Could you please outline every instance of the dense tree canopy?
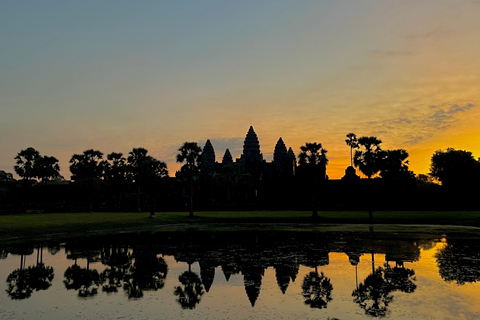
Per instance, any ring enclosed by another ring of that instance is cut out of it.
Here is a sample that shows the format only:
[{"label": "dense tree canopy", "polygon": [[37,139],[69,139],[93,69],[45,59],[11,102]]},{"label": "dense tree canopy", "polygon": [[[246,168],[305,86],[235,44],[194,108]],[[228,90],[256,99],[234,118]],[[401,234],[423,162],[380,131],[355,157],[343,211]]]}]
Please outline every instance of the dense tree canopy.
[{"label": "dense tree canopy", "polygon": [[83,154],[74,154],[70,160],[70,170],[72,174],[71,179],[75,181],[90,180],[100,180],[103,176],[104,170],[103,153],[97,150],[90,149],[84,151]]},{"label": "dense tree canopy", "polygon": [[430,174],[439,181],[446,187],[467,187],[474,182],[478,181],[480,177],[480,162],[474,158],[471,152],[463,150],[457,150],[453,148],[447,148],[446,151],[436,150],[431,159]]},{"label": "dense tree canopy", "polygon": [[409,155],[404,149],[398,149],[394,150],[385,150],[380,153],[380,176],[385,179],[394,180],[403,180],[413,178],[413,172],[409,171],[409,162],[407,159]]},{"label": "dense tree canopy", "polygon": [[20,151],[15,158],[16,164],[14,167],[15,172],[22,178],[26,180],[38,179],[44,183],[51,179],[58,177],[60,168],[58,164],[58,159],[52,156],[41,156],[39,152],[35,149],[31,147]]}]

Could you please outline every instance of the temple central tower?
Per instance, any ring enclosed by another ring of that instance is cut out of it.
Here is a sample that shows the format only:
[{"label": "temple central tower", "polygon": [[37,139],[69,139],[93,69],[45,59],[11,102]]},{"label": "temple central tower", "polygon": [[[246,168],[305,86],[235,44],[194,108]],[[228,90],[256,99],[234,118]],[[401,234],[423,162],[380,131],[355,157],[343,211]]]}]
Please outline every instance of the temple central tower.
[{"label": "temple central tower", "polygon": [[245,139],[243,149],[243,153],[240,158],[244,163],[263,163],[263,156],[260,151],[260,147],[258,138],[252,126],[251,125]]}]

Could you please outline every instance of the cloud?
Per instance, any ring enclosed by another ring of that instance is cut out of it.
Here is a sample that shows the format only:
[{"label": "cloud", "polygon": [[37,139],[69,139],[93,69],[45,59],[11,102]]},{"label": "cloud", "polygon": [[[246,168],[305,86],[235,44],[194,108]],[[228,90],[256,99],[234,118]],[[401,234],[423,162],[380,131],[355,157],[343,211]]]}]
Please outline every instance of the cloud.
[{"label": "cloud", "polygon": [[419,40],[436,40],[443,39],[448,36],[455,32],[453,31],[455,30],[443,30],[435,29],[437,30],[432,30],[428,32],[420,34],[410,34],[405,36],[406,40],[412,41]]},{"label": "cloud", "polygon": [[404,141],[400,142],[407,145],[416,145],[433,136],[438,132],[446,129],[456,122],[459,114],[468,111],[476,106],[470,103],[463,106],[455,104],[448,107],[432,105],[426,112],[420,109],[412,109],[408,111],[411,116],[402,115],[401,117],[393,118],[377,121],[370,121],[366,123],[372,130],[372,134],[377,135],[386,135],[390,134],[397,135],[401,131]]},{"label": "cloud", "polygon": [[408,56],[412,54],[413,53],[408,51],[404,51],[384,50],[373,50],[371,53],[372,56],[377,58],[388,57],[397,57]]}]

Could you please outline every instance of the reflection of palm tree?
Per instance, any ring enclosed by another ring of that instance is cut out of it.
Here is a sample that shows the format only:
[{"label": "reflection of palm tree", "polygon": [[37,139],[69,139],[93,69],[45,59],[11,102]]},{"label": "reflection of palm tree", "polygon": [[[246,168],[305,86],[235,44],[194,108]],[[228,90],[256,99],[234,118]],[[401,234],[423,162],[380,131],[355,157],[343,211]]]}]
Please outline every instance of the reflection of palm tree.
[{"label": "reflection of palm tree", "polygon": [[34,267],[30,267],[26,270],[29,271],[29,279],[31,283],[32,288],[36,290],[36,291],[48,289],[52,284],[53,276],[54,278],[54,271],[52,267],[45,266],[43,263],[40,263]]},{"label": "reflection of palm tree", "polygon": [[121,248],[115,247],[111,249],[109,247],[108,250],[104,252],[104,256],[101,261],[108,266],[100,275],[101,280],[103,284],[101,289],[106,292],[117,292],[118,288],[122,287],[124,283],[124,279],[128,268],[131,264],[131,256],[124,250]]},{"label": "reflection of palm tree", "polygon": [[168,271],[168,267],[164,259],[160,257],[156,257],[156,254],[140,254],[135,259],[135,263],[129,269],[125,277],[124,288],[129,298],[139,298],[143,297],[143,290],[153,290],[155,291],[164,287],[166,275]]},{"label": "reflection of palm tree", "polygon": [[78,290],[78,295],[82,297],[86,297],[91,296],[97,294],[98,285],[100,284],[100,278],[99,274],[97,270],[90,270],[88,266],[86,268],[82,268],[75,264],[65,270],[64,276],[65,278],[64,283],[67,290],[73,289],[74,290]]},{"label": "reflection of palm tree", "polygon": [[389,264],[385,264],[385,277],[392,291],[396,290],[407,293],[411,293],[415,291],[416,287],[417,287],[413,280],[416,280],[415,275],[415,270],[397,266],[391,268]]},{"label": "reflection of palm tree", "polygon": [[331,295],[333,288],[329,278],[324,276],[322,271],[319,276],[317,271],[311,272],[305,276],[302,286],[302,294],[305,300],[305,304],[310,306],[312,308],[320,308],[318,309],[326,308],[328,303],[332,300]]},{"label": "reflection of palm tree", "polygon": [[6,291],[10,298],[16,300],[25,299],[30,297],[33,290],[28,280],[28,270],[19,268],[15,270],[9,274],[6,280],[8,287]]},{"label": "reflection of palm tree", "polygon": [[393,299],[393,295],[390,294],[394,291],[399,291],[409,293],[414,292],[416,286],[413,282],[415,273],[412,269],[408,269],[401,267],[397,267],[392,268],[387,264],[385,264],[385,268],[379,267],[371,274],[352,293],[354,303],[357,303],[365,310],[366,314],[376,317],[382,317],[386,315],[388,305]]},{"label": "reflection of palm tree", "polygon": [[347,254],[349,258],[349,261],[352,266],[355,266],[355,275],[356,285],[356,289],[358,289],[358,264],[360,260],[360,256],[364,255],[362,254],[364,253],[351,252],[347,253]]},{"label": "reflection of palm tree", "polygon": [[386,315],[388,304],[392,301],[393,297],[390,293],[389,287],[383,276],[383,268],[379,267],[374,273],[370,274],[358,288],[353,291],[352,296],[354,296],[354,302],[357,303],[365,310],[366,314],[377,317]]},{"label": "reflection of palm tree", "polygon": [[25,268],[25,260],[24,255],[21,255],[21,267],[13,271],[7,278],[8,287],[6,291],[12,299],[21,299],[30,298],[32,291],[46,290],[51,286],[54,275],[54,271],[52,267],[45,266],[42,260],[43,254],[43,248],[37,248],[37,261],[36,266]]},{"label": "reflection of palm tree", "polygon": [[176,287],[174,293],[178,297],[177,302],[181,305],[182,309],[194,309],[199,302],[204,292],[202,283],[198,275],[191,271],[191,266],[189,263],[189,270],[184,272],[179,276],[179,280],[183,287],[179,286]]}]

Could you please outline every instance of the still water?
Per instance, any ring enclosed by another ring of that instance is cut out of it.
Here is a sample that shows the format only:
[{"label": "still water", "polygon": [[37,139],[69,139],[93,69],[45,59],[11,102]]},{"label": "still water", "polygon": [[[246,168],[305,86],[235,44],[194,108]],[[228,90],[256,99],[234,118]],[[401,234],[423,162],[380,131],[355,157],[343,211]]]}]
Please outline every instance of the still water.
[{"label": "still water", "polygon": [[73,239],[63,242],[30,243],[0,246],[0,319],[343,319],[480,319],[480,263],[480,244],[477,236],[359,233],[283,232],[219,232],[213,233],[190,231],[184,232],[142,233]]}]

